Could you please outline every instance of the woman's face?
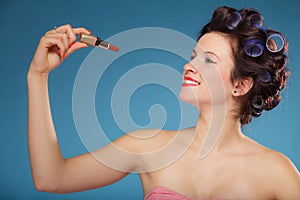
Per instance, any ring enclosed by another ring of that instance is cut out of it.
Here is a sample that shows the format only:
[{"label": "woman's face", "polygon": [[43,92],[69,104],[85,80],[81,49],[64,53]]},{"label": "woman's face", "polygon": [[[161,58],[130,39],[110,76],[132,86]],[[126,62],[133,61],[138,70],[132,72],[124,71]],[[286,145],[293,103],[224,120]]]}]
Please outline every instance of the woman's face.
[{"label": "woman's face", "polygon": [[220,33],[214,32],[205,34],[201,37],[192,53],[192,60],[184,66],[184,70],[182,86],[180,93],[180,99],[195,106],[199,109],[206,105],[212,105],[223,104],[230,98],[232,98],[233,87],[231,79],[231,72],[234,66],[234,65],[230,40]]}]

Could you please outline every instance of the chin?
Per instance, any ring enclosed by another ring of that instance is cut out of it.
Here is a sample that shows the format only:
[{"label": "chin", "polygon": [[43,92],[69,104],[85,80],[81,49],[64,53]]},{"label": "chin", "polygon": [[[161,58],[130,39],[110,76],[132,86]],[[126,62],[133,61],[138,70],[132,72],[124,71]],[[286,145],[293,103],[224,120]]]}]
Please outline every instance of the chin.
[{"label": "chin", "polygon": [[196,95],[194,95],[192,91],[190,90],[192,89],[184,88],[183,90],[182,88],[179,94],[179,99],[184,102],[192,105],[196,107],[199,107],[197,106],[198,104],[199,103],[197,98]]},{"label": "chin", "polygon": [[[181,90],[179,94],[179,99],[184,102],[192,105],[199,109],[201,105],[209,105],[211,104],[211,100],[209,95],[205,95],[205,94],[197,96],[195,90],[194,92],[192,88],[181,88]],[[206,97],[208,98],[205,98]]]}]

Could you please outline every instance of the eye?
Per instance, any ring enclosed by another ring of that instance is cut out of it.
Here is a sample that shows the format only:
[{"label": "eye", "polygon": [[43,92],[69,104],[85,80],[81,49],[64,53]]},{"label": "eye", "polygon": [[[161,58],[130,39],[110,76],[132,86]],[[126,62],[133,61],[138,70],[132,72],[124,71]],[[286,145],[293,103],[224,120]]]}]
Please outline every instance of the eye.
[{"label": "eye", "polygon": [[206,63],[211,63],[216,64],[216,62],[211,59],[212,58],[206,57],[205,60]]},{"label": "eye", "polygon": [[192,61],[196,56],[196,52],[193,50],[192,54],[190,58]]}]

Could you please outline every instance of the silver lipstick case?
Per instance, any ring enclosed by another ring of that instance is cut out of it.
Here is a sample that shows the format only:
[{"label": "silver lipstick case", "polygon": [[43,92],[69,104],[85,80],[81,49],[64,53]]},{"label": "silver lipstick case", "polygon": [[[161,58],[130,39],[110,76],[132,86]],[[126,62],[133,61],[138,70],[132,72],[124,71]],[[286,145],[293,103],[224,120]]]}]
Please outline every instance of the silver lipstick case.
[{"label": "silver lipstick case", "polygon": [[100,39],[99,37],[88,34],[81,33],[79,39],[79,41],[87,44],[91,46],[105,48],[103,49],[108,49],[109,47],[109,43],[105,41]]}]

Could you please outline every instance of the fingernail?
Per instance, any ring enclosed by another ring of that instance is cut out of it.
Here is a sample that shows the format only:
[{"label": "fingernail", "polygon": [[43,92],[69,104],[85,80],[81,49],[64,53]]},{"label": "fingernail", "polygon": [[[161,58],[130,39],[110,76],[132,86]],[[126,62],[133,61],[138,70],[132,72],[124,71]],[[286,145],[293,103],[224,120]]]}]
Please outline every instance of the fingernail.
[{"label": "fingernail", "polygon": [[91,34],[92,34],[92,31],[90,30],[87,31]]},{"label": "fingernail", "polygon": [[75,42],[75,41],[71,43],[70,43],[68,47],[69,49]]}]

